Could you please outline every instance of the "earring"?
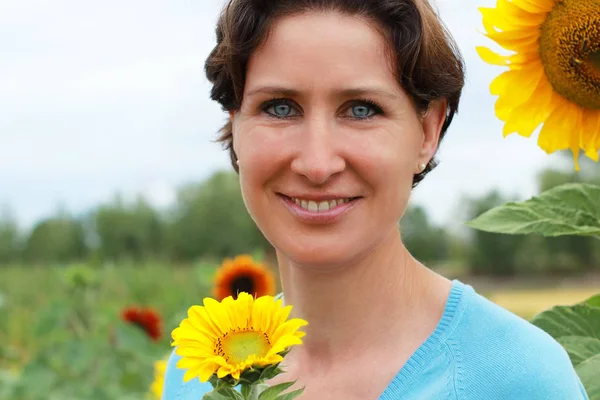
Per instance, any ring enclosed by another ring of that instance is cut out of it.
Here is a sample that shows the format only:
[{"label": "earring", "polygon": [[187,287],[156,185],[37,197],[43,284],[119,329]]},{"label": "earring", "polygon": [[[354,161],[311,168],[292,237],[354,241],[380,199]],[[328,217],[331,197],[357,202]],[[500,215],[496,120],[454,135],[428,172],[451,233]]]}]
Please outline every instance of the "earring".
[{"label": "earring", "polygon": [[239,160],[240,159],[236,160],[236,164],[239,165]]},{"label": "earring", "polygon": [[426,164],[422,163],[418,165],[419,173],[423,172],[425,170],[426,166]]}]

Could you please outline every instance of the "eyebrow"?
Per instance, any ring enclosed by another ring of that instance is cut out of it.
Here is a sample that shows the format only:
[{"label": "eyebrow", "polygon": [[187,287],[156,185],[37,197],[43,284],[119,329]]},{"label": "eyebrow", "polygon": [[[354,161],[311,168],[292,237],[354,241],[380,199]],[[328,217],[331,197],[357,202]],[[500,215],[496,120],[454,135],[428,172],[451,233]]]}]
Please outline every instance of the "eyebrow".
[{"label": "eyebrow", "polygon": [[[357,87],[355,88],[349,88],[340,90],[335,92],[336,95],[342,97],[358,97],[376,94],[398,100],[399,96],[384,89],[376,87]],[[283,86],[261,86],[248,92],[245,96],[249,97],[253,95],[261,93],[285,97],[298,97],[301,95],[301,91]]]}]

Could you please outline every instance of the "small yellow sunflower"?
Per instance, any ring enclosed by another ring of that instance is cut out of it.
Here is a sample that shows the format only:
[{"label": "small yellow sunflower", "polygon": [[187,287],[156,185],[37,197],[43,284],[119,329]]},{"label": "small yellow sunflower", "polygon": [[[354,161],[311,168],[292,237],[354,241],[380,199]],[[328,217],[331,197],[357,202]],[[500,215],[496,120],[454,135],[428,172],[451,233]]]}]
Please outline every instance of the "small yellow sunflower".
[{"label": "small yellow sunflower", "polygon": [[538,139],[538,145],[548,153],[569,148],[573,154],[577,171],[580,148],[592,160],[597,161],[600,144],[600,0],[498,0],[495,8],[481,8],[486,36],[514,54],[505,56],[500,55],[485,47],[477,47],[481,59],[491,64],[510,68],[491,83],[491,94],[499,96],[495,107],[496,115],[505,123],[503,131],[504,136],[515,132],[528,138],[543,123]]},{"label": "small yellow sunflower", "polygon": [[150,388],[151,395],[153,399],[160,400],[162,395],[164,384],[164,379],[167,366],[167,360],[159,360],[154,363],[154,380]]},{"label": "small yellow sunflower", "polygon": [[301,339],[306,333],[297,330],[308,322],[296,318],[287,320],[292,306],[283,306],[282,300],[276,300],[271,296],[264,296],[255,300],[249,293],[241,292],[235,301],[231,295],[220,302],[210,298],[205,298],[202,306],[192,306],[188,311],[188,317],[172,332],[173,346],[177,346],[175,352],[182,357],[177,364],[178,368],[187,369],[183,380],[187,382],[197,376],[201,382],[206,382],[216,373],[219,380],[229,375],[235,379],[240,379],[240,375],[246,370],[253,367],[261,368],[280,363],[283,359],[281,353],[285,353],[290,346],[301,344]]},{"label": "small yellow sunflower", "polygon": [[219,301],[231,295],[235,299],[239,293],[244,292],[251,294],[257,298],[268,295],[274,295],[276,288],[274,275],[265,265],[255,262],[249,255],[241,255],[231,259],[225,259],[216,274],[213,292],[214,297]]}]

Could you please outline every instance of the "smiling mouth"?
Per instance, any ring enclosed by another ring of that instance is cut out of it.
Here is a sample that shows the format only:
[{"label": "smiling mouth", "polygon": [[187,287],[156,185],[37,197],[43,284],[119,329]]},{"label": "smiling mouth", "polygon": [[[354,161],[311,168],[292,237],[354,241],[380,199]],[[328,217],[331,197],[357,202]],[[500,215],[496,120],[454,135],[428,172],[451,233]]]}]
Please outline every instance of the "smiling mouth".
[{"label": "smiling mouth", "polygon": [[361,197],[352,197],[318,201],[291,197],[280,194],[281,196],[290,201],[293,202],[300,207],[310,212],[318,213],[319,212],[325,212],[336,208],[344,204],[346,204],[356,200]]}]

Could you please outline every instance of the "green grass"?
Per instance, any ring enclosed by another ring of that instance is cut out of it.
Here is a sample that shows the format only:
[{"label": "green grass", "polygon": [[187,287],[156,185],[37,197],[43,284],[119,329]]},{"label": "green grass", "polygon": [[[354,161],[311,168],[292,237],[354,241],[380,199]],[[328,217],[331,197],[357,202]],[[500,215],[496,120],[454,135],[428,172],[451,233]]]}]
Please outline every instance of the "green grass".
[{"label": "green grass", "polygon": [[[120,312],[125,306],[134,305],[154,307],[163,317],[164,327],[163,343],[168,349],[170,331],[176,327],[189,307],[201,301],[203,297],[210,294],[210,282],[215,267],[206,263],[191,267],[173,268],[158,264],[149,264],[141,266],[109,266],[93,269],[98,283],[92,294],[92,308],[93,318],[100,321],[100,325],[119,319]],[[11,355],[8,362],[21,367],[43,343],[45,339],[43,335],[37,335],[34,327],[39,323],[51,303],[67,303],[71,301],[66,275],[67,267],[16,267],[0,267],[0,291],[4,301],[0,309],[0,342],[7,346]],[[0,359],[0,368],[7,367],[5,359]]]},{"label": "green grass", "polygon": [[[83,278],[68,267],[27,267],[13,266],[0,268],[0,354],[0,398],[31,400],[51,397],[40,389],[38,394],[23,388],[19,395],[2,392],[20,376],[28,376],[27,380],[38,380],[42,383],[23,386],[42,388],[45,381],[50,391],[56,390],[56,399],[125,399],[140,398],[152,379],[152,362],[170,352],[170,333],[186,315],[187,309],[192,305],[201,303],[203,298],[209,294],[215,265],[200,263],[193,266],[174,268],[160,264],[107,266],[99,268],[85,268]],[[136,334],[142,331],[134,327],[135,332],[127,331],[129,327],[120,321],[120,312],[127,306],[154,307],[162,317],[162,337],[157,343]],[[103,394],[90,388],[92,375],[96,376],[96,383],[107,386]],[[66,365],[78,371],[61,374]],[[68,377],[78,382],[66,384]]]},{"label": "green grass", "polygon": [[[191,305],[200,304],[205,296],[209,297],[215,264],[210,262],[200,262],[191,266],[172,267],[158,263],[142,265],[108,265],[103,267],[78,269],[55,266],[24,267],[20,266],[0,267],[0,377],[0,398],[14,400],[60,399],[121,400],[143,398],[152,379],[152,361],[162,357],[170,352],[170,333],[186,315],[186,311]],[[556,305],[570,304],[581,301],[600,291],[600,288],[550,290],[546,289],[511,290],[511,288],[485,287],[485,295],[493,301],[525,318]],[[132,331],[119,322],[121,309],[133,305],[154,307],[163,318],[163,335],[159,342],[152,342]],[[39,387],[40,394],[24,391],[21,395],[5,394],[3,390],[23,376],[38,383],[26,387]],[[81,373],[60,370],[76,363],[81,369]],[[53,376],[70,377],[73,382],[51,382]],[[92,385],[107,386],[102,394]]]}]

